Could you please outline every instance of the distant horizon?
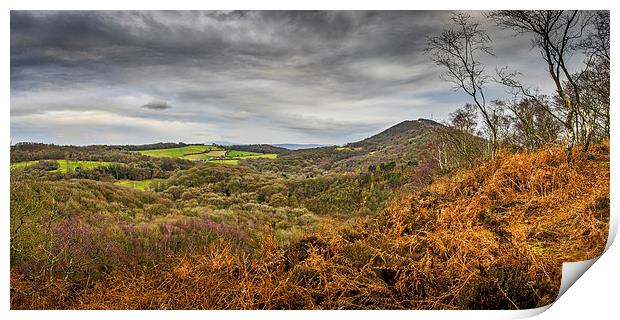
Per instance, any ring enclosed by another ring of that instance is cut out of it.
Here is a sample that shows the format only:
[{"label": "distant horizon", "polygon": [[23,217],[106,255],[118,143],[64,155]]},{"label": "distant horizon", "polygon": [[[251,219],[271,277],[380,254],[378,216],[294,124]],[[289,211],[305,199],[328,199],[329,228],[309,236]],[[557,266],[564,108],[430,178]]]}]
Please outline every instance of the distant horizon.
[{"label": "distant horizon", "polygon": [[[227,141],[190,142],[182,141],[165,141],[163,140],[154,142],[138,143],[108,144],[103,143],[69,144],[64,144],[51,142],[33,141],[21,141],[15,142],[11,141],[11,146],[13,146],[22,143],[37,143],[61,146],[113,146],[132,145],[136,146],[143,145],[148,145],[162,143],[173,143],[191,145],[221,145],[225,146],[232,145],[257,145],[262,144],[276,146],[290,145],[291,146],[314,146],[318,147],[333,146],[343,146],[347,144],[356,142],[365,139],[389,129],[402,123],[412,121],[432,121],[436,123],[441,123],[434,120],[425,118],[420,118],[416,119],[406,119],[382,129],[368,136],[358,140],[348,141],[341,144],[317,143],[269,143],[265,142],[249,143],[242,143]],[[296,150],[295,148],[290,150]]]},{"label": "distant horizon", "polygon": [[332,146],[340,146],[342,145],[324,144],[302,143],[303,144],[291,143],[251,143],[247,144],[241,143],[228,143],[206,142],[192,142],[192,143],[180,141],[160,141],[147,143],[129,144],[62,144],[50,142],[32,141],[18,141],[20,142],[11,143],[11,147],[20,144],[41,144],[61,146],[75,146],[79,147],[94,146],[121,146],[125,145],[134,146],[148,145],[159,144],[165,144],[169,143],[174,144],[197,145],[219,145],[223,146],[242,145],[261,145],[282,146],[286,145],[295,146],[315,146],[319,147]]}]

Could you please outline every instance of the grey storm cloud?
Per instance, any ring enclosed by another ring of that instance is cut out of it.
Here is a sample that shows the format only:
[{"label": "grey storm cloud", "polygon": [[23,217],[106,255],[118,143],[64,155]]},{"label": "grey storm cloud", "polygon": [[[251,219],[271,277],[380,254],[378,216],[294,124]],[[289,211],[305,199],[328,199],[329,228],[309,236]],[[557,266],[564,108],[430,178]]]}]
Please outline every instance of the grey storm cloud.
[{"label": "grey storm cloud", "polygon": [[152,101],[140,106],[143,108],[154,110],[164,110],[172,108],[172,106],[166,102],[164,101]]},{"label": "grey storm cloud", "polygon": [[[440,71],[423,52],[427,36],[440,32],[449,19],[450,12],[442,11],[83,11],[11,11],[11,41],[11,135],[13,141],[40,140],[47,142],[84,144],[99,143],[144,143],[164,140],[194,142],[226,140],[242,143],[342,143],[363,138],[400,121],[432,116],[441,120],[452,110],[466,102],[467,98],[439,80]],[[536,52],[530,51],[527,37],[517,38],[501,30],[491,30],[497,52],[502,53],[502,59],[532,79],[546,76]],[[124,135],[110,128],[109,121],[114,121],[131,133]],[[81,131],[87,132],[100,128],[94,135],[74,134]]]}]

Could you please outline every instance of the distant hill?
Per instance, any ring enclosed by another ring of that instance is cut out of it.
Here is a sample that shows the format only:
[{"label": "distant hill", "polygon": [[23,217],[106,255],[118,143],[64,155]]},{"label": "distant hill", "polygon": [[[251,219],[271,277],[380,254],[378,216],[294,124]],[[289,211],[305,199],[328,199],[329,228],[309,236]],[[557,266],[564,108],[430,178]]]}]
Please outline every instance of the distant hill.
[{"label": "distant hill", "polygon": [[381,132],[363,140],[345,145],[345,147],[356,148],[362,148],[368,151],[376,151],[394,145],[404,145],[411,144],[415,142],[420,142],[426,138],[437,129],[445,127],[443,125],[432,120],[424,119],[420,119],[416,120],[409,120],[401,122]]},{"label": "distant hill", "polygon": [[275,146],[285,148],[291,150],[309,149],[313,148],[317,148],[326,146],[327,145],[319,144],[272,144]]},{"label": "distant hill", "polygon": [[332,170],[341,172],[360,171],[365,171],[371,166],[377,166],[381,165],[413,168],[422,163],[427,163],[433,167],[435,164],[433,157],[440,142],[440,132],[448,127],[434,121],[425,119],[420,119],[401,122],[377,134],[357,142],[352,142],[341,147],[335,146],[327,146],[305,149],[292,150],[281,155],[278,159],[267,161],[259,159],[246,164],[260,171],[286,172],[291,173],[307,172],[313,175]]},{"label": "distant hill", "polygon": [[410,120],[401,122],[377,134],[357,142],[347,144],[343,147],[349,148],[361,154],[349,158],[336,163],[335,167],[341,170],[352,170],[356,168],[362,168],[372,165],[393,162],[404,165],[413,165],[419,163],[431,161],[435,147],[439,142],[439,132],[447,128],[443,125],[435,121],[424,119]]}]

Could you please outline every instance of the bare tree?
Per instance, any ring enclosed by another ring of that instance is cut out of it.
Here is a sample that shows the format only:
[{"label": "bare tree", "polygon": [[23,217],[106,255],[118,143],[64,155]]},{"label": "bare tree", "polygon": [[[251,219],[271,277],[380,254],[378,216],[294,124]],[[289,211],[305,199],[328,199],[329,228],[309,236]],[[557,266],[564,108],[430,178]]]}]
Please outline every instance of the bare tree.
[{"label": "bare tree", "polygon": [[599,131],[599,138],[609,138],[610,119],[609,115],[610,101],[610,15],[609,11],[597,11],[592,15],[590,32],[579,44],[585,55],[588,63],[587,68],[580,74],[576,75],[578,84],[583,89],[583,96],[584,112],[587,112],[591,118],[594,118],[595,130]]},{"label": "bare tree", "polygon": [[[569,159],[577,139],[577,135],[573,125],[576,117],[582,115],[586,121],[586,133],[587,139],[584,145],[584,151],[587,151],[593,127],[593,120],[581,113],[581,89],[578,85],[578,76],[570,71],[567,65],[567,60],[577,49],[584,36],[584,32],[590,21],[590,15],[579,11],[551,11],[547,10],[529,11],[507,10],[503,11],[494,11],[487,16],[501,27],[514,30],[518,34],[527,34],[532,35],[532,45],[540,50],[541,55],[547,66],[549,74],[555,85],[556,92],[566,111],[565,119],[555,116],[564,126],[567,136],[566,148]],[[521,89],[527,97],[535,98],[514,78],[514,74],[504,73],[500,75],[500,82],[512,87]],[[568,93],[565,84],[569,86],[573,94]]]},{"label": "bare tree", "polygon": [[466,103],[463,107],[457,109],[453,112],[449,114],[449,118],[448,120],[452,127],[462,132],[473,134],[475,134],[476,129],[477,125],[477,118],[476,107],[470,103]]},{"label": "bare tree", "polygon": [[441,139],[440,150],[435,158],[437,160],[443,159],[441,166],[442,170],[449,167],[460,167],[465,163],[473,167],[477,161],[483,158],[485,154],[485,148],[488,140],[483,139],[478,136],[479,132],[477,132],[478,124],[478,118],[476,108],[473,104],[465,104],[464,106],[450,113],[448,121],[437,132]]},{"label": "bare tree", "polygon": [[610,11],[596,11],[590,19],[590,23],[593,31],[587,35],[579,44],[579,45],[587,55],[592,56],[601,61],[609,64],[610,58]]},{"label": "bare tree", "polygon": [[454,13],[451,19],[451,26],[446,29],[438,36],[428,38],[426,52],[437,65],[442,66],[446,71],[440,79],[454,84],[455,89],[461,89],[473,99],[474,104],[478,109],[489,132],[492,146],[491,153],[493,157],[498,149],[497,136],[497,129],[492,120],[492,116],[484,92],[485,87],[491,79],[485,72],[484,66],[480,61],[480,55],[492,55],[490,44],[491,40],[485,30],[481,29],[480,25],[472,20],[471,16],[465,13]]},{"label": "bare tree", "polygon": [[578,80],[578,84],[582,91],[582,113],[593,119],[594,125],[594,140],[601,140],[610,137],[610,71],[609,64],[602,61],[596,61],[589,69],[582,73]]},{"label": "bare tree", "polygon": [[510,143],[529,150],[533,150],[539,148],[543,145],[556,142],[561,132],[562,126],[551,114],[552,107],[546,96],[542,95],[538,95],[534,98],[521,98],[517,95],[511,100],[505,103],[506,109],[510,111],[511,125],[511,131],[509,137]]}]

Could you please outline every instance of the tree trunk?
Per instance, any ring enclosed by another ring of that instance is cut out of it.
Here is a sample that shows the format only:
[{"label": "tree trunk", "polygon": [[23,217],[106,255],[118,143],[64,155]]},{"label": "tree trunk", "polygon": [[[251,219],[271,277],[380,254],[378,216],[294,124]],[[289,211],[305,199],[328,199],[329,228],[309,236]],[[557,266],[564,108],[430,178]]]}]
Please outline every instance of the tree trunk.
[{"label": "tree trunk", "polygon": [[592,120],[588,119],[585,124],[586,125],[585,130],[585,135],[584,142],[582,150],[583,153],[587,153],[589,149],[594,131],[594,124]]}]

